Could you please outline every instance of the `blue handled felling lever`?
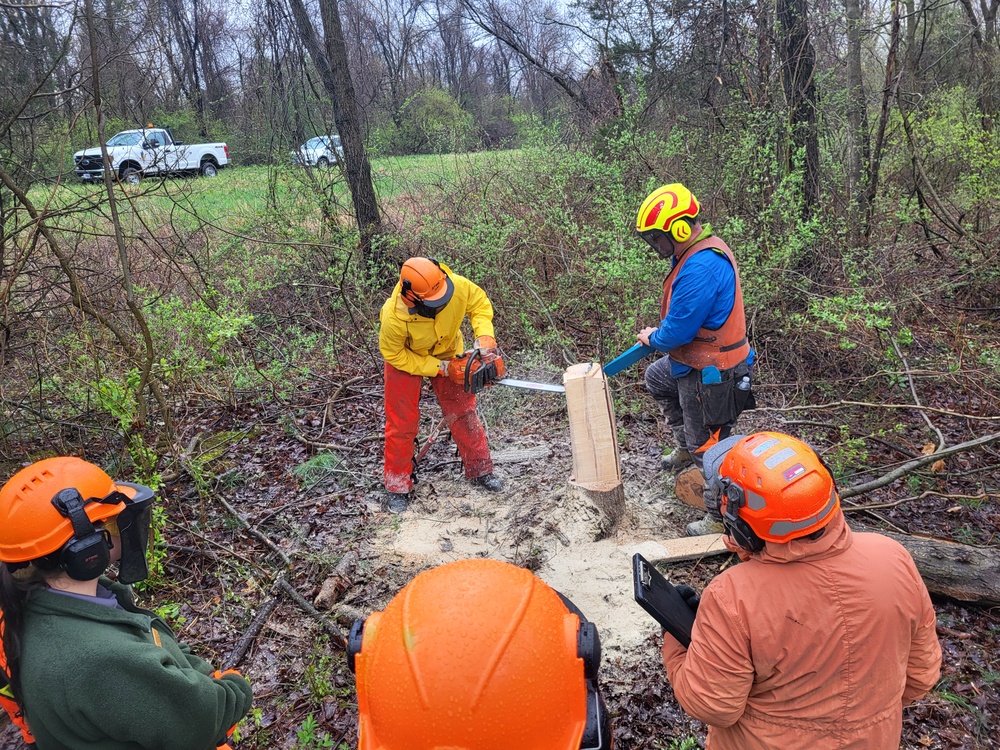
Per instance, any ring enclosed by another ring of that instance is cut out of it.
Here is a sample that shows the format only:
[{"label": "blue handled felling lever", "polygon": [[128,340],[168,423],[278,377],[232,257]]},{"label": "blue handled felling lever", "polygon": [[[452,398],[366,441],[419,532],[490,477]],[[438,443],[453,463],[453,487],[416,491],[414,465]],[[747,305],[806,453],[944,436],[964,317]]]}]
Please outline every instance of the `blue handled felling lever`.
[{"label": "blue handled felling lever", "polygon": [[654,348],[644,344],[638,343],[613,359],[603,366],[603,372],[606,377],[613,376],[644,358],[652,354],[656,351]]}]

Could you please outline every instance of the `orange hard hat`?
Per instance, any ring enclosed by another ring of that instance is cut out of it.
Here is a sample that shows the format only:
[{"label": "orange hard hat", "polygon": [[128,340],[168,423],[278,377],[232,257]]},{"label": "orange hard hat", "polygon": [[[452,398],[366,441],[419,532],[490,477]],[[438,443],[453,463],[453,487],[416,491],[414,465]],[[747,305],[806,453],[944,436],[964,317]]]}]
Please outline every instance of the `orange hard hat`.
[{"label": "orange hard hat", "polygon": [[473,559],[449,563],[418,574],[386,607],[353,627],[347,656],[356,674],[359,715],[359,750],[499,750],[510,747],[544,750],[578,750],[586,737],[587,747],[610,748],[610,722],[595,683],[601,650],[594,626],[569,610],[561,596],[529,571],[494,559]]},{"label": "orange hard hat", "polygon": [[61,490],[76,489],[84,500],[87,518],[93,523],[116,517],[125,509],[125,501],[101,502],[118,492],[129,498],[135,497],[137,490],[135,486],[116,485],[104,471],[95,465],[76,457],[55,457],[39,461],[17,472],[0,490],[0,562],[15,563],[31,561],[57,551],[75,535],[71,519],[62,514],[51,501]]},{"label": "orange hard hat", "polygon": [[669,234],[677,243],[684,243],[691,238],[693,225],[700,211],[700,204],[690,190],[680,183],[674,183],[659,187],[648,196],[642,204],[637,215],[636,229],[640,236],[652,245],[657,234]]},{"label": "orange hard hat", "polygon": [[421,303],[425,306],[435,309],[443,307],[449,302],[454,292],[453,282],[438,262],[432,258],[414,257],[404,262],[400,273],[401,297],[409,307],[414,307]]},{"label": "orange hard hat", "polygon": [[[774,432],[760,432],[747,436],[734,436],[708,450],[705,457],[706,476],[716,474],[711,480],[719,481],[722,488],[720,509],[725,525],[739,545],[755,552],[763,548],[763,541],[783,543],[808,535],[826,526],[839,510],[840,504],[833,477],[818,455],[804,442],[788,435]],[[747,537],[747,545],[740,540],[741,536]]]}]

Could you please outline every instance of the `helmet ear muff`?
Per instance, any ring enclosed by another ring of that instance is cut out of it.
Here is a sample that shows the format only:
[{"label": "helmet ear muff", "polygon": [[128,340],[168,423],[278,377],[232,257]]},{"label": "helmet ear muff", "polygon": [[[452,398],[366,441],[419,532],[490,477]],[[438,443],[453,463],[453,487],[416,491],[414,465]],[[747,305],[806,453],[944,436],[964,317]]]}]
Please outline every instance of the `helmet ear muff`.
[{"label": "helmet ear muff", "polygon": [[112,546],[110,534],[107,530],[96,528],[86,514],[84,501],[78,490],[74,488],[60,490],[52,500],[52,504],[62,515],[70,520],[74,533],[58,553],[59,563],[69,577],[79,581],[88,581],[99,577],[110,564],[110,554]]},{"label": "helmet ear muff", "polygon": [[670,234],[674,241],[678,243],[684,243],[688,241],[692,234],[692,227],[686,218],[677,218],[671,223],[670,230]]},{"label": "helmet ear muff", "polygon": [[765,542],[754,531],[747,521],[739,516],[739,509],[746,504],[744,489],[727,477],[721,477],[722,491],[720,498],[720,509],[724,526],[727,532],[739,547],[751,553],[759,552],[765,548]]},{"label": "helmet ear muff", "polygon": [[347,660],[347,664],[352,674],[356,673],[356,656],[361,653],[364,631],[366,620],[359,619],[354,621],[349,633],[346,652]]}]

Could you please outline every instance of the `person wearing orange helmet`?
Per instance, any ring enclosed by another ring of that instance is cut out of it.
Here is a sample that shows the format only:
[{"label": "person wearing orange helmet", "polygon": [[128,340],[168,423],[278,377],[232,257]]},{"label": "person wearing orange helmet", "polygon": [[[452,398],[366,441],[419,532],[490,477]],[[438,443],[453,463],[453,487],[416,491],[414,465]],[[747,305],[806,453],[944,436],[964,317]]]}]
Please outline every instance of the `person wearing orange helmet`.
[{"label": "person wearing orange helmet", "polygon": [[[23,713],[25,739],[33,738],[39,750],[75,748],[205,750],[225,745],[227,735],[250,708],[253,694],[247,681],[233,669],[221,674],[177,641],[168,625],[153,612],[135,607],[127,584],[142,580],[148,574],[146,556],[153,492],[143,485],[112,480],[100,467],[73,456],[39,460],[16,473],[0,489],[0,605],[7,695]],[[103,575],[112,564],[117,567],[117,582]]]},{"label": "person wearing orange helmet", "polygon": [[356,676],[359,716],[358,750],[500,750],[512,747],[528,750],[610,750],[612,743],[610,718],[599,688],[600,640],[596,629],[575,606],[526,569],[490,559],[469,559],[449,563],[420,573],[393,598],[385,609],[355,623],[348,640],[348,665]]},{"label": "person wearing orange helmet", "polygon": [[[494,473],[486,434],[476,412],[476,397],[464,387],[467,368],[485,360],[491,361],[502,378],[503,365],[494,336],[492,304],[484,291],[470,280],[456,274],[446,265],[431,258],[413,257],[403,263],[399,281],[380,311],[379,347],[384,359],[384,394],[385,412],[384,479],[388,510],[402,513],[408,506],[413,484],[413,450],[419,424],[419,402],[423,378],[428,377],[462,458],[466,479],[491,492],[501,491],[503,483]],[[465,350],[460,326],[467,315],[476,338],[474,346],[483,357],[470,366],[470,358],[462,356]]]},{"label": "person wearing orange helmet", "polygon": [[[636,232],[659,256],[671,262],[672,268],[664,283],[659,327],[646,327],[636,335],[640,342],[668,354],[647,367],[644,384],[670,425],[675,447],[660,460],[664,469],[678,471],[693,463],[702,470],[704,451],[714,442],[729,435],[741,410],[753,407],[750,372],[755,355],[748,342],[744,307],[738,267],[732,251],[701,219],[701,206],[691,191],[679,182],[659,187],[644,200],[636,219]],[[721,521],[710,512],[704,519],[687,526],[688,535],[722,532]]]},{"label": "person wearing orange helmet", "polygon": [[725,525],[727,546],[743,560],[712,579],[699,598],[689,586],[682,594],[697,612],[688,649],[667,633],[661,655],[677,701],[687,713],[709,725],[707,747],[721,750],[863,748],[867,750],[897,750],[900,741],[903,708],[933,688],[940,674],[941,650],[935,633],[936,617],[927,590],[909,553],[897,542],[881,534],[853,532],[845,522],[834,479],[817,454],[805,442],[781,433],[761,432],[747,436],[733,435],[705,451],[706,501],[717,504]]}]

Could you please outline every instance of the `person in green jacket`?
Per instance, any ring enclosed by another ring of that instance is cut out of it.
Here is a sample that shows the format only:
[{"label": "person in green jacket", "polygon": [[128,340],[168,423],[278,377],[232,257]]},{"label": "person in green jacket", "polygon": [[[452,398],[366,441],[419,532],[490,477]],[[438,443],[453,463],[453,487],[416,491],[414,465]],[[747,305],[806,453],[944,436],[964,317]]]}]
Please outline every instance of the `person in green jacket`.
[{"label": "person in green jacket", "polygon": [[[98,467],[76,457],[55,457],[36,462],[15,474],[0,490],[0,604],[9,690],[21,708],[39,750],[207,750],[226,745],[228,735],[252,705],[252,689],[235,669],[220,673],[175,638],[169,626],[153,613],[134,605],[128,585],[147,576],[146,553],[153,492],[142,485],[114,481]],[[103,575],[112,562],[118,566],[116,583]]]}]

